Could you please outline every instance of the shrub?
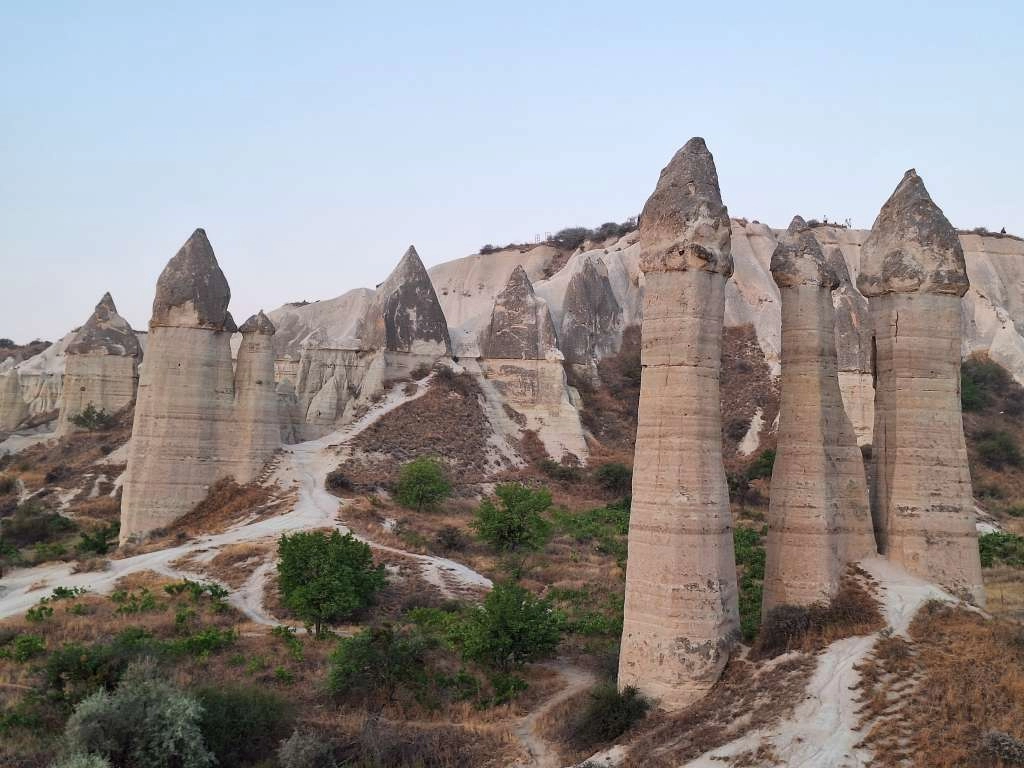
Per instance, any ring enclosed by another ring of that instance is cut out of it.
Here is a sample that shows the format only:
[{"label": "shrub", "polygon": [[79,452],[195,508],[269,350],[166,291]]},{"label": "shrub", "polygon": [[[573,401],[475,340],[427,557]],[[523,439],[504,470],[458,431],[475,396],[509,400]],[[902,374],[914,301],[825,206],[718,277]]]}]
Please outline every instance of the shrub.
[{"label": "shrub", "polygon": [[429,644],[419,631],[397,630],[390,626],[366,628],[354,636],[340,640],[329,661],[328,688],[333,695],[344,697],[355,694],[365,697],[381,696],[390,702],[400,688],[417,694],[423,691],[427,683],[424,665],[424,656]]},{"label": "shrub", "polygon": [[772,474],[776,453],[773,449],[769,449],[762,452],[747,470],[746,477],[748,481],[761,478],[770,478]]},{"label": "shrub", "polygon": [[756,637],[761,623],[761,610],[766,557],[765,549],[758,531],[747,527],[736,527],[734,531],[734,550],[737,567],[742,568],[738,586],[739,590],[738,601],[742,636],[748,643]]},{"label": "shrub", "polygon": [[313,733],[295,730],[289,738],[281,742],[280,746],[277,752],[277,758],[281,768],[337,768],[332,746],[330,742]]},{"label": "shrub", "polygon": [[584,243],[591,235],[591,231],[588,228],[576,226],[563,229],[557,232],[548,239],[548,242],[558,248],[569,250],[574,250]]},{"label": "shrub", "polygon": [[75,643],[66,645],[50,654],[47,658],[43,669],[43,681],[49,698],[64,704],[73,705],[98,688],[113,691],[131,661],[151,650],[153,642],[151,636],[140,628],[128,628],[108,644],[99,643],[87,646]]},{"label": "shrub", "polygon": [[0,521],[0,533],[11,546],[24,547],[48,540],[63,533],[73,531],[76,527],[73,521],[45,507],[38,500],[29,499],[18,506],[14,514]]},{"label": "shrub", "polygon": [[624,464],[613,462],[599,466],[595,473],[597,479],[602,488],[611,493],[622,495],[627,495],[631,492],[632,484],[632,470]]},{"label": "shrub", "polygon": [[984,534],[979,537],[979,550],[982,567],[992,567],[998,562],[1016,568],[1024,568],[1024,536],[1006,532],[994,532]]},{"label": "shrub", "polygon": [[617,739],[635,723],[644,717],[651,707],[651,702],[646,698],[634,686],[627,686],[620,692],[614,683],[601,683],[590,690],[586,705],[570,725],[570,740],[576,749],[586,749]]},{"label": "shrub", "polygon": [[18,485],[15,477],[4,475],[0,477],[0,495],[4,495],[14,493],[17,489]]},{"label": "shrub", "polygon": [[70,416],[69,420],[77,427],[90,431],[105,430],[114,426],[115,418],[112,414],[108,414],[105,410],[95,408],[94,404],[90,402],[81,412]]},{"label": "shrub", "polygon": [[396,498],[403,506],[421,512],[425,509],[432,510],[451,493],[451,487],[440,461],[427,457],[421,457],[405,464],[401,467],[396,488]]},{"label": "shrub", "polygon": [[98,555],[107,555],[111,549],[116,548],[120,527],[120,521],[114,521],[91,532],[83,531],[80,540],[76,546],[76,551],[80,554],[87,555],[91,554]]},{"label": "shrub", "polygon": [[40,603],[27,610],[25,616],[26,620],[33,623],[40,623],[52,617],[54,612],[53,608],[42,601]]},{"label": "shrub", "polygon": [[624,565],[627,553],[627,541],[630,513],[629,503],[626,501],[604,507],[573,513],[561,509],[554,513],[554,519],[560,529],[580,542],[594,542],[596,550],[614,556],[620,565]]},{"label": "shrub", "polygon": [[52,768],[112,768],[110,762],[105,757],[94,754],[74,753],[59,760],[52,765]]},{"label": "shrub", "polygon": [[582,474],[581,469],[577,466],[573,466],[561,463],[548,458],[543,458],[539,463],[538,467],[547,476],[555,480],[566,483],[577,483],[581,478]]},{"label": "shrub", "polygon": [[465,548],[466,540],[462,530],[455,526],[448,525],[442,528],[438,531],[435,537],[435,541],[440,548],[445,551],[460,551]]},{"label": "shrub", "polygon": [[981,747],[982,751],[996,758],[1006,765],[1024,765],[1024,741],[1000,732],[993,731],[985,734],[981,741]]},{"label": "shrub", "polygon": [[313,628],[318,636],[322,635],[326,623],[342,619],[369,605],[385,582],[384,566],[374,566],[370,546],[356,540],[352,535],[334,531],[329,535],[319,532],[299,532],[290,536],[282,535],[278,545],[278,568],[280,588],[286,605]]},{"label": "shrub", "polygon": [[432,367],[426,363],[420,363],[410,371],[410,377],[415,381],[419,381],[425,378],[430,374]]},{"label": "shrub", "polygon": [[551,536],[551,524],[541,515],[551,506],[551,494],[545,489],[533,490],[517,483],[498,485],[495,490],[498,504],[487,498],[477,510],[473,526],[481,539],[498,552],[513,553],[523,551],[536,551],[543,548]]},{"label": "shrub", "polygon": [[228,648],[236,642],[239,633],[233,628],[219,629],[215,627],[208,627],[192,634],[172,641],[168,646],[168,650],[174,653],[191,655],[204,660],[211,654]]},{"label": "shrub", "polygon": [[994,469],[999,469],[1007,465],[1014,467],[1020,466],[1022,462],[1022,455],[1016,440],[1012,435],[1004,431],[984,431],[975,445],[980,457],[985,464]]},{"label": "shrub", "polygon": [[221,766],[248,766],[258,764],[273,752],[278,743],[292,730],[292,712],[288,703],[272,691],[257,687],[238,685],[200,687],[195,694],[202,707],[200,727],[205,743]]},{"label": "shrub", "polygon": [[70,752],[96,754],[108,759],[114,768],[204,768],[215,764],[215,759],[204,744],[201,729],[202,709],[197,700],[156,675],[151,664],[137,663],[130,667],[114,692],[99,690],[78,704],[65,727],[65,739]]},{"label": "shrub", "polygon": [[0,648],[0,659],[9,658],[20,663],[30,660],[43,654],[46,647],[45,640],[40,636],[28,634],[20,634],[6,645]]},{"label": "shrub", "polygon": [[328,490],[337,492],[342,491],[351,491],[353,487],[352,483],[339,468],[328,473],[325,481],[325,485]]},{"label": "shrub", "polygon": [[45,484],[51,484],[59,482],[70,477],[72,473],[71,469],[65,465],[61,464],[53,467],[45,474],[44,478]]},{"label": "shrub", "polygon": [[539,599],[518,585],[510,583],[496,584],[482,604],[469,614],[464,633],[464,656],[469,660],[479,662],[501,672],[510,672],[528,662],[548,657],[553,653],[560,640],[559,621],[548,600]]}]

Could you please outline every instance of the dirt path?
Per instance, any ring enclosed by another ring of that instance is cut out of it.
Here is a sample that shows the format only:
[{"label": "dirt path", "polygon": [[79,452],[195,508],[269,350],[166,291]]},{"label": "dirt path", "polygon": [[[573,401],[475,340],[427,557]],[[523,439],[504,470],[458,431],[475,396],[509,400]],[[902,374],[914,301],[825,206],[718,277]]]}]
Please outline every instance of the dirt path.
[{"label": "dirt path", "polygon": [[[12,570],[0,581],[0,618],[24,612],[56,586],[82,587],[98,593],[110,593],[119,579],[130,574],[149,570],[174,578],[207,579],[202,575],[171,565],[187,555],[200,555],[202,560],[209,560],[221,547],[244,542],[273,541],[284,533],[327,527],[349,532],[339,519],[342,503],[324,489],[324,480],[328,472],[334,469],[338,460],[333,447],[354,437],[383,415],[427,391],[424,384],[413,396],[407,396],[398,387],[360,419],[320,439],[286,447],[271,477],[285,487],[294,487],[298,497],[292,509],[285,514],[235,526],[221,533],[204,536],[180,545],[112,561],[106,571],[73,574],[69,563],[58,563]],[[376,549],[403,555],[419,563],[424,578],[449,596],[459,590],[486,590],[492,586],[490,580],[464,565],[445,558],[409,553],[358,537]],[[259,624],[272,625],[278,623],[263,610],[263,586],[272,569],[272,563],[259,566],[239,591],[232,590],[230,602],[251,620]]]},{"label": "dirt path", "polygon": [[517,764],[516,768],[558,768],[562,765],[558,757],[558,751],[549,744],[539,733],[540,720],[556,706],[595,684],[597,678],[589,671],[562,661],[558,661],[543,665],[556,671],[565,681],[565,687],[520,721],[513,731],[530,757],[530,762]]}]

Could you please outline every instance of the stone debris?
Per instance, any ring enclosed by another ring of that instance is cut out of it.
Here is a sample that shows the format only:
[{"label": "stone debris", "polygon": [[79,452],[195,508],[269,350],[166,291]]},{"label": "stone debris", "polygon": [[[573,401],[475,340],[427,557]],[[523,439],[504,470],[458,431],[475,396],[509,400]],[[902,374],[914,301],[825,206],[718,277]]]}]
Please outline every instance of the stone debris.
[{"label": "stone debris", "polygon": [[863,460],[850,419],[845,412],[838,379],[834,309],[831,292],[841,285],[840,277],[803,219],[797,217],[780,239],[771,260],[771,271],[780,290],[782,315],[781,396],[777,449],[771,484],[762,617],[779,605],[807,605],[828,600],[835,595],[847,565],[875,553]]},{"label": "stone debris", "polygon": [[700,698],[716,682],[740,634],[731,516],[722,452],[719,377],[726,279],[732,274],[730,219],[722,202],[713,158],[701,138],[687,142],[662,172],[656,188],[640,215],[640,240],[646,284],[642,337],[642,376],[634,468],[624,618],[618,680],[620,686],[633,685],[668,709],[679,709]]},{"label": "stone debris", "polygon": [[963,252],[957,233],[930,196],[917,172],[909,170],[880,212],[863,247],[863,263],[857,287],[868,298],[874,334],[875,382],[875,414],[871,500],[875,532],[881,552],[913,573],[983,606],[984,601],[971,482],[963,429],[960,398],[960,370],[963,316],[961,298],[970,289]]}]

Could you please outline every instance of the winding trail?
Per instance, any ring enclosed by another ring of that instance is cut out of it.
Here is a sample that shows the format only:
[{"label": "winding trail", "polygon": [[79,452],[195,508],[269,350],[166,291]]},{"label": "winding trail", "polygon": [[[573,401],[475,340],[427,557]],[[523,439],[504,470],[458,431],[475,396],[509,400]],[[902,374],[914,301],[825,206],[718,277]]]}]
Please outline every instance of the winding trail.
[{"label": "winding trail", "polygon": [[540,720],[555,707],[570,698],[596,684],[596,677],[589,671],[562,661],[556,661],[542,665],[555,670],[565,681],[565,687],[523,718],[515,729],[514,733],[530,756],[530,762],[517,764],[516,768],[559,768],[562,764],[558,758],[558,754],[539,733]]},{"label": "winding trail", "polygon": [[[209,561],[222,547],[245,542],[272,541],[284,533],[327,527],[350,532],[339,518],[343,503],[325,490],[324,483],[327,473],[336,467],[338,460],[334,447],[357,435],[386,413],[422,395],[427,390],[426,379],[414,395],[405,395],[398,386],[361,418],[322,438],[285,448],[271,477],[283,487],[296,489],[297,499],[290,512],[260,520],[240,523],[219,534],[206,535],[180,545],[111,561],[108,569],[102,572],[72,573],[70,563],[59,563],[12,570],[0,580],[0,618],[23,613],[56,586],[82,587],[101,594],[111,592],[119,579],[133,573],[153,571],[172,578],[208,578],[171,565],[189,554]],[[410,553],[356,536],[377,550],[400,555],[418,563],[424,578],[450,597],[461,590],[487,590],[493,585],[488,578],[464,565],[445,558]],[[239,590],[233,590],[228,601],[254,622],[265,625],[279,624],[263,608],[263,586],[273,570],[273,561],[258,566]]]}]

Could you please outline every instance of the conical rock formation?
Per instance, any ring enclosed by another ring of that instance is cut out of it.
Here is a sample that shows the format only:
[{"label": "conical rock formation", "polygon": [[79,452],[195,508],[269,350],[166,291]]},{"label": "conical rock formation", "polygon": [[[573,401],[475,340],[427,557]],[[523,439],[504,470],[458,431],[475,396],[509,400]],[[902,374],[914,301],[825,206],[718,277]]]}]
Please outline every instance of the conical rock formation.
[{"label": "conical rock formation", "polygon": [[516,266],[504,288],[495,299],[490,322],[480,342],[481,353],[486,358],[517,359],[544,359],[551,353],[557,351],[558,343],[553,323],[546,302],[536,296],[531,282],[522,266]]},{"label": "conical rock formation", "polygon": [[235,446],[240,466],[238,470],[242,477],[256,477],[271,454],[281,447],[281,419],[274,375],[274,355],[273,342],[275,327],[261,309],[239,328],[243,338],[237,354],[235,377],[235,419],[239,428]]},{"label": "conical rock formation", "polygon": [[58,431],[63,433],[74,429],[72,418],[90,406],[110,414],[116,413],[134,400],[138,381],[138,366],[141,361],[142,351],[135,333],[126,320],[119,315],[110,293],[105,293],[87,321],[76,333],[67,347],[63,385],[63,405],[61,409]]},{"label": "conical rock formation", "polygon": [[380,284],[367,312],[363,325],[362,348],[423,354],[451,355],[451,344],[446,320],[427,272],[414,246],[410,246],[395,269],[384,282]]},{"label": "conical rock formation", "polygon": [[971,481],[963,431],[960,397],[960,357],[962,337],[962,297],[969,287],[963,252],[955,230],[929,195],[920,177],[910,169],[881,210],[865,243],[858,286],[868,299],[874,332],[875,382],[875,421],[872,456],[872,513],[880,551],[912,572],[980,604],[984,602]]},{"label": "conical rock formation", "polygon": [[642,332],[642,374],[629,535],[624,618],[618,680],[620,687],[633,685],[668,708],[681,708],[701,697],[718,678],[739,635],[736,576],[728,492],[722,456],[719,380],[725,284],[732,270],[729,215],[721,199],[714,162],[702,139],[694,138],[683,147],[664,170],[640,217],[641,260],[647,277]]},{"label": "conical rock formation", "polygon": [[864,467],[852,424],[845,411],[838,380],[834,311],[831,293],[841,281],[803,220],[797,217],[782,237],[771,258],[771,272],[780,290],[782,310],[781,395],[777,450],[771,484],[763,616],[778,605],[808,605],[834,597],[847,565],[875,552]]},{"label": "conical rock formation", "polygon": [[578,364],[587,364],[598,358],[615,351],[614,343],[621,332],[623,324],[623,310],[616,298],[609,276],[608,269],[602,260],[586,255],[582,268],[572,276],[565,293],[561,326],[561,346],[568,361]]}]

